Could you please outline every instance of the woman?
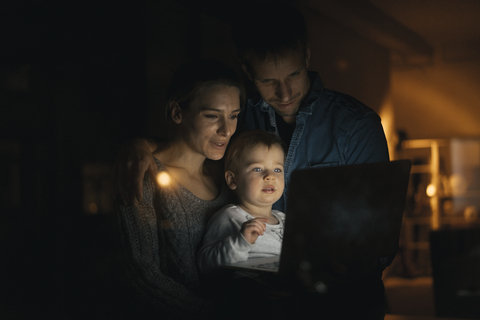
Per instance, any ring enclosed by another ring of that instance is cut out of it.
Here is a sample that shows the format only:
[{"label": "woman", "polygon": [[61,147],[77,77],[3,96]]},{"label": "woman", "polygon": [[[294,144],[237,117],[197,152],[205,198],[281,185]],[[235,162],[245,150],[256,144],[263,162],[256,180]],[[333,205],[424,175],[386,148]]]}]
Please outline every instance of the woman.
[{"label": "woman", "polygon": [[144,192],[142,201],[136,206],[119,205],[118,216],[126,255],[127,269],[131,283],[141,300],[148,301],[152,307],[150,314],[175,319],[199,317],[208,311],[208,303],[199,296],[199,277],[196,266],[195,255],[204,234],[204,230],[207,218],[230,201],[228,191],[224,184],[222,169],[208,160],[220,160],[223,156],[230,138],[236,129],[237,119],[245,98],[244,91],[235,72],[219,62],[208,60],[185,65],[178,70],[171,82],[167,107],[167,124],[168,138],[154,153],[155,160],[160,181],[153,181],[147,174],[143,187]]}]

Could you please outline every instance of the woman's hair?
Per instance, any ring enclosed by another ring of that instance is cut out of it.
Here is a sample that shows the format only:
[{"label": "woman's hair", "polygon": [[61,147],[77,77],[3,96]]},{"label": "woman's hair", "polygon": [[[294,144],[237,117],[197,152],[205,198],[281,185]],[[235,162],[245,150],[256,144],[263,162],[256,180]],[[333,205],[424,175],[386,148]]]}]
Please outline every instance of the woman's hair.
[{"label": "woman's hair", "polygon": [[174,103],[178,104],[183,111],[188,112],[191,103],[204,88],[219,84],[235,87],[239,90],[240,107],[243,109],[246,97],[245,90],[237,73],[232,69],[223,63],[219,61],[208,59],[191,62],[180,66],[175,73],[170,83],[167,96],[168,100],[166,110],[167,139],[172,140],[176,134],[176,126],[171,117],[171,113]]},{"label": "woman's hair", "polygon": [[284,160],[286,156],[285,151],[286,147],[283,141],[276,134],[262,130],[249,130],[241,133],[232,139],[227,148],[225,159],[225,171],[229,170],[234,172],[243,158],[242,156],[258,145],[261,144],[266,146],[270,149],[274,145],[280,146],[284,154]]}]

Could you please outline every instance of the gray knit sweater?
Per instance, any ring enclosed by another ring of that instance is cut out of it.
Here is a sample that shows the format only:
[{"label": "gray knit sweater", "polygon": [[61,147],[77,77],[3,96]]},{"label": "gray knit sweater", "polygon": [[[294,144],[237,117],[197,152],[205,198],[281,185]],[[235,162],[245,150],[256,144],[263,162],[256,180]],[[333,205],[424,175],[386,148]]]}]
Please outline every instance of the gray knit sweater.
[{"label": "gray knit sweater", "polygon": [[[193,318],[205,312],[209,304],[199,296],[199,276],[196,265],[196,253],[204,235],[207,218],[212,216],[218,210],[229,202],[229,193],[226,187],[222,188],[220,195],[214,200],[208,201],[200,199],[173,179],[169,186],[161,186],[157,183],[152,182],[149,176],[145,175],[143,188],[144,196],[142,203],[136,207],[128,207],[120,206],[118,212],[119,224],[124,244],[123,248],[126,258],[126,266],[133,286],[143,299],[148,300],[160,310],[162,318]],[[158,172],[168,172],[167,168],[156,158]]]}]

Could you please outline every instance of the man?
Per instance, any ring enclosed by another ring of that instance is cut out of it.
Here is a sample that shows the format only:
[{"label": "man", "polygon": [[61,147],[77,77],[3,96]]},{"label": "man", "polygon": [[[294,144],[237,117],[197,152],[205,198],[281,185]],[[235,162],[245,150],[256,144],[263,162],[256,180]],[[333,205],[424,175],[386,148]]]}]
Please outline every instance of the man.
[{"label": "man", "polygon": [[246,110],[240,114],[239,131],[246,129],[261,129],[277,133],[289,147],[285,167],[286,186],[283,197],[275,204],[274,209],[285,211],[290,173],[295,170],[322,166],[341,165],[370,162],[385,161],[389,159],[387,145],[380,119],[373,111],[358,101],[347,95],[325,89],[317,73],[307,71],[310,60],[310,51],[308,43],[305,22],[300,12],[288,6],[278,6],[272,7],[262,6],[249,15],[249,21],[259,22],[252,24],[236,24],[233,29],[234,39],[243,69],[258,91],[259,95],[248,100]]},{"label": "man", "polygon": [[[258,92],[249,99],[245,108],[240,115],[237,132],[248,129],[260,129],[277,133],[288,147],[284,170],[285,176],[285,190],[282,198],[272,208],[285,212],[290,174],[293,170],[326,166],[334,166],[370,162],[385,161],[389,160],[386,140],[379,116],[373,110],[348,95],[325,89],[317,73],[307,71],[310,61],[310,53],[305,22],[300,12],[292,7],[276,3],[271,6],[267,3],[251,9],[245,21],[234,24],[232,31],[242,67],[248,77],[253,83]],[[359,280],[346,280],[344,284],[336,288],[332,288],[319,304],[316,296],[307,295],[304,299],[311,299],[320,317],[323,313],[327,318],[343,318],[368,319],[383,318],[384,289],[381,279],[382,271],[387,264],[387,260],[372,262],[372,273]],[[155,149],[155,144],[140,139],[129,153],[136,159],[131,167],[135,173],[126,176],[135,176],[135,186],[129,190],[137,199],[141,199],[141,189],[143,174],[153,166],[150,153]],[[332,272],[344,279],[349,279],[349,269],[341,265],[332,267]],[[120,184],[119,191],[120,196],[124,191]]]}]

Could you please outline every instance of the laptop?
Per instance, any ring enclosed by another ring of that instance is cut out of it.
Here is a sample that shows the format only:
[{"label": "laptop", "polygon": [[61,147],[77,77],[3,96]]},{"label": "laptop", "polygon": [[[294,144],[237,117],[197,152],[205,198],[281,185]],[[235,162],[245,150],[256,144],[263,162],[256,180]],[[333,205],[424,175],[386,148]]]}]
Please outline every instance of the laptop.
[{"label": "laptop", "polygon": [[225,265],[226,268],[242,271],[256,271],[287,275],[297,275],[303,270],[322,272],[334,263],[353,266],[359,271],[374,259],[392,257],[397,253],[400,232],[405,204],[411,166],[411,160],[397,160],[393,161],[317,168],[293,171],[290,177],[290,186],[287,199],[286,219],[281,254],[275,257],[250,259],[246,261]]}]

